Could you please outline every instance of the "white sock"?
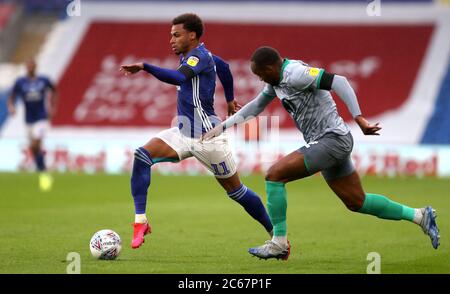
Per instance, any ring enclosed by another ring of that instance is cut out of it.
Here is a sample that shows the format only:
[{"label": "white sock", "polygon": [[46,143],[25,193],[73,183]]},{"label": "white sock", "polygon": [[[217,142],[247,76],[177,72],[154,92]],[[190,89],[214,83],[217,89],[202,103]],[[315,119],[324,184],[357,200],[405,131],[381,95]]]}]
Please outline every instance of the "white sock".
[{"label": "white sock", "polygon": [[147,219],[146,214],[135,214],[135,223],[146,223],[147,221]]},{"label": "white sock", "polygon": [[413,222],[419,225],[420,225],[421,221],[422,221],[423,215],[425,211],[425,209],[424,208],[420,208],[418,209],[414,209],[415,213],[413,220]]},{"label": "white sock", "polygon": [[283,236],[274,236],[272,237],[272,241],[273,241],[278,244],[286,246],[288,245],[287,240],[287,235]]}]

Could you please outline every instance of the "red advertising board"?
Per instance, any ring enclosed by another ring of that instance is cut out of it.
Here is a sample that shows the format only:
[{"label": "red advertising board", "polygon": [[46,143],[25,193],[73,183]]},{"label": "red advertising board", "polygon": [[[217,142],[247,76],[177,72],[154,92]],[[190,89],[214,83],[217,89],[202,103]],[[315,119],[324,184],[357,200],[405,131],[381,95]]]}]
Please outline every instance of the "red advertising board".
[{"label": "red advertising board", "polygon": [[[208,22],[203,40],[210,51],[229,61],[234,78],[236,100],[244,104],[254,97],[262,88],[263,84],[250,72],[248,59],[258,46],[267,45],[277,48],[283,56],[292,59],[300,59],[312,65],[346,76],[356,91],[363,113],[369,118],[389,110],[395,110],[408,99],[424,57],[434,28],[433,24],[407,25],[346,25],[338,24],[316,25],[294,24],[289,25],[213,23]],[[176,87],[160,82],[146,73],[125,77],[119,71],[120,65],[145,60],[159,66],[176,69],[179,60],[172,52],[169,44],[171,23],[134,22],[92,22],[59,82],[62,107],[53,122],[55,126],[71,125],[84,126],[145,127],[151,126],[168,127],[176,114]],[[265,115],[279,115],[281,127],[285,128],[294,126],[277,101],[268,107]],[[218,81],[216,96],[216,111],[223,118],[226,107],[221,86]],[[337,97],[338,108],[345,119],[351,118]]]}]

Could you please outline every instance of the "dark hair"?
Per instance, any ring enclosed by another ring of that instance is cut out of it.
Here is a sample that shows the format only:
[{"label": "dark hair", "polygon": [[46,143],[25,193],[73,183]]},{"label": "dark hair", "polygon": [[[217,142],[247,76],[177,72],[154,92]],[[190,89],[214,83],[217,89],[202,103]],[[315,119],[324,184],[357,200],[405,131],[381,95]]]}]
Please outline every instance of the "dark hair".
[{"label": "dark hair", "polygon": [[188,31],[191,32],[195,32],[196,34],[197,39],[198,39],[203,35],[204,27],[201,18],[197,15],[193,13],[186,13],[180,15],[176,17],[172,20],[172,25],[183,24],[183,28]]},{"label": "dark hair", "polygon": [[271,65],[275,64],[281,60],[281,56],[277,50],[271,47],[266,46],[262,46],[255,50],[251,58],[251,61],[255,63],[258,67]]}]

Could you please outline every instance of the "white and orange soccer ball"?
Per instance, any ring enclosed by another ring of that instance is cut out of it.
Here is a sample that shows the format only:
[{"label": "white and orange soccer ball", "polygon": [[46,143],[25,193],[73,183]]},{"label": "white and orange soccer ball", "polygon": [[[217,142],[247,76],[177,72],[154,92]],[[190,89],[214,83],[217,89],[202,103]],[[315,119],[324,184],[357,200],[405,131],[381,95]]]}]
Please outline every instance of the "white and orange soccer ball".
[{"label": "white and orange soccer ball", "polygon": [[90,250],[93,257],[97,259],[112,260],[116,259],[119,255],[121,251],[122,245],[121,239],[119,235],[115,232],[106,228],[105,230],[101,230],[95,233],[92,237],[90,241]]}]

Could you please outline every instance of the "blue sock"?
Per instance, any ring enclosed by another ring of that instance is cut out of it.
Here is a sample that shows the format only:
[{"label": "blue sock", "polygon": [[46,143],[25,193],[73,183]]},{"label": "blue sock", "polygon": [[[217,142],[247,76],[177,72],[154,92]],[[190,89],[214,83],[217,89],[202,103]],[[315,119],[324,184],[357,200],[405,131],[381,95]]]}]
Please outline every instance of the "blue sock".
[{"label": "blue sock", "polygon": [[271,232],[273,228],[272,224],[264,206],[261,200],[256,193],[249,189],[245,185],[241,184],[239,188],[232,192],[228,193],[228,196],[243,206],[246,211],[256,220],[263,225],[267,232]]},{"label": "blue sock", "polygon": [[151,166],[154,164],[149,153],[145,148],[141,147],[136,149],[134,155],[134,159],[131,180],[131,192],[134,200],[135,210],[135,214],[144,214],[146,210],[147,194],[148,188],[150,184],[151,180]]},{"label": "blue sock", "polygon": [[44,153],[42,151],[38,151],[40,152],[34,153],[34,159],[36,166],[39,172],[40,171],[45,171],[46,169],[44,158]]}]

